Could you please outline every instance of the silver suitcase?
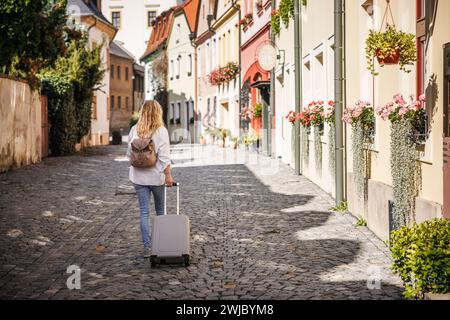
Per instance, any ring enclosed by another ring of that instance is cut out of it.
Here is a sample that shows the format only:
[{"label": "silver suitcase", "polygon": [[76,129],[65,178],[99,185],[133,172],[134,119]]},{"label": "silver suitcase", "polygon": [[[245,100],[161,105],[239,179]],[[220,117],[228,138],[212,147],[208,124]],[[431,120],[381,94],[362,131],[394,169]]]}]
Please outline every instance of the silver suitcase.
[{"label": "silver suitcase", "polygon": [[164,215],[154,217],[152,233],[152,254],[150,258],[150,265],[152,266],[164,263],[177,263],[184,264],[184,266],[189,266],[190,262],[190,225],[189,218],[183,214],[179,214],[179,183],[175,183],[177,195],[177,214],[167,214],[167,186],[165,189],[165,196]]}]

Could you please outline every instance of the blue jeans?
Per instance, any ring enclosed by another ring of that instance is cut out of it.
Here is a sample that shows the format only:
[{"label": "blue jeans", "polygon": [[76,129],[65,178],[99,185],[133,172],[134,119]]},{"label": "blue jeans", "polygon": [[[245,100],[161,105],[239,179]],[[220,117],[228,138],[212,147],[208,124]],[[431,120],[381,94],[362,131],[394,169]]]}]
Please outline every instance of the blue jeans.
[{"label": "blue jeans", "polygon": [[164,193],[165,185],[157,186],[149,186],[139,185],[135,184],[134,186],[137,194],[139,203],[140,211],[140,224],[142,237],[144,245],[144,248],[151,248],[151,232],[150,225],[149,212],[150,194],[152,193],[154,198],[155,206],[155,210],[157,215],[164,215]]}]

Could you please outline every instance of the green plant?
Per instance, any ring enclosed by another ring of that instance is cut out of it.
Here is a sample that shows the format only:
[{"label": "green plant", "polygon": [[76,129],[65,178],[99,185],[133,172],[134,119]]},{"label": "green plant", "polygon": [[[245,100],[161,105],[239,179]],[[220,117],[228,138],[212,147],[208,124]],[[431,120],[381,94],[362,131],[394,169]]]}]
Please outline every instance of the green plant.
[{"label": "green plant", "polygon": [[359,216],[356,223],[357,226],[367,226],[367,222],[366,221],[362,216]]},{"label": "green plant", "polygon": [[101,45],[89,50],[87,46],[87,36],[84,32],[79,38],[70,40],[67,46],[67,50],[65,54],[57,59],[52,67],[42,69],[38,75],[42,84],[42,92],[49,97],[48,106],[49,110],[50,132],[50,148],[52,155],[62,155],[74,153],[75,149],[75,144],[88,134],[91,127],[92,107],[92,103],[94,91],[99,89],[97,86],[101,83],[104,73],[100,56]]},{"label": "green plant", "polygon": [[129,126],[130,128],[137,124],[137,123],[139,119],[139,113],[137,112],[133,112],[129,120]]},{"label": "green plant", "polygon": [[375,71],[374,58],[385,59],[393,57],[398,54],[400,55],[399,62],[400,70],[404,71],[408,73],[412,70],[406,70],[406,65],[413,65],[417,58],[415,35],[396,30],[394,26],[389,26],[388,24],[386,31],[380,32],[374,30],[370,30],[370,34],[366,40],[366,56],[368,68],[374,76],[380,74]]},{"label": "green plant", "polygon": [[262,104],[260,103],[255,103],[253,106],[253,119],[261,118],[262,114]]},{"label": "green plant", "polygon": [[346,201],[342,201],[341,203],[336,206],[329,209],[330,211],[337,212],[347,212],[348,210],[348,205]]},{"label": "green plant", "polygon": [[219,133],[221,138],[224,140],[231,135],[231,131],[228,129],[220,129],[220,133]]},{"label": "green plant", "polygon": [[433,293],[442,294],[450,292],[450,219],[435,219],[419,224],[414,223],[410,228],[404,227],[392,232],[390,236],[389,246],[393,260],[393,269],[401,278],[405,287],[404,295],[408,298],[422,299],[425,293]]},{"label": "green plant", "polygon": [[321,132],[321,128],[318,126],[314,126],[314,146],[315,154],[314,152],[315,158],[315,162],[316,170],[320,173],[322,169],[322,149]]},{"label": "green plant", "polygon": [[334,182],[335,174],[335,128],[335,124],[330,122],[329,126],[328,135],[328,163],[328,169],[332,177],[332,178]]},{"label": "green plant", "polygon": [[290,19],[294,17],[294,0],[281,0],[281,1],[279,5],[279,11],[281,20],[285,26],[287,28],[288,28]]},{"label": "green plant", "polygon": [[410,121],[406,119],[392,123],[391,134],[391,157],[390,164],[393,182],[394,210],[393,208],[394,226],[395,229],[408,225],[414,210],[415,205],[416,187],[416,166],[417,154],[416,145],[413,133],[413,128]]},{"label": "green plant", "polygon": [[278,10],[274,10],[273,12],[272,10],[271,20],[270,24],[272,33],[275,35],[279,35],[281,31],[281,18],[280,13]]},{"label": "green plant", "polygon": [[40,80],[37,76],[42,67],[43,68],[52,66],[56,59],[66,51],[66,39],[70,37],[71,30],[66,26],[66,12],[67,0],[53,1],[55,0],[2,0],[0,3],[0,35],[0,72],[2,72],[28,81],[32,89],[40,89]]},{"label": "green plant", "polygon": [[310,150],[309,141],[309,135],[310,127],[306,127],[302,125],[300,129],[301,131],[301,148],[303,157],[303,161],[304,165],[308,166],[309,164],[309,148]]}]

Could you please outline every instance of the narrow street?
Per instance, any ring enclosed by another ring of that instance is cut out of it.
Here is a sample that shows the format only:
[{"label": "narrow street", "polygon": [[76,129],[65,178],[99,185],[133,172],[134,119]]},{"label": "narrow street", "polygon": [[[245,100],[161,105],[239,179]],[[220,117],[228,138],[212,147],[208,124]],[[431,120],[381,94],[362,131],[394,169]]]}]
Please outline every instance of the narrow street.
[{"label": "narrow street", "polygon": [[[142,247],[139,225],[139,210],[134,190],[128,181],[128,163],[124,157],[124,145],[88,149],[77,156],[49,158],[40,163],[0,175],[0,298],[35,299],[395,299],[401,298],[401,282],[389,270],[391,263],[387,247],[366,228],[355,226],[356,219],[348,214],[334,213],[328,210],[333,204],[332,198],[304,177],[296,176],[291,168],[274,160],[242,150],[222,149],[215,146],[201,146],[177,145],[173,147],[174,178],[181,184],[181,212],[190,216],[192,259],[191,267],[165,266],[150,269],[148,261],[139,257]],[[81,290],[69,290],[66,286],[70,264],[81,267]],[[175,192],[170,190],[168,212],[175,213]]]}]

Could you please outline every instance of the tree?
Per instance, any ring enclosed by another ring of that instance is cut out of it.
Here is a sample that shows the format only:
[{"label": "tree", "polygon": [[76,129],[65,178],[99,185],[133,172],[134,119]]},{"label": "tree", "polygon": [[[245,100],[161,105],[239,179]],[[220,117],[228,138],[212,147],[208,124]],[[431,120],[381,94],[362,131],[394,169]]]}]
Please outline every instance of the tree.
[{"label": "tree", "polygon": [[38,80],[36,75],[40,68],[52,65],[55,60],[66,50],[64,38],[65,38],[66,22],[67,18],[66,13],[67,0],[1,0],[0,5],[0,55],[0,71],[9,75],[28,80],[34,89],[38,87]]}]

